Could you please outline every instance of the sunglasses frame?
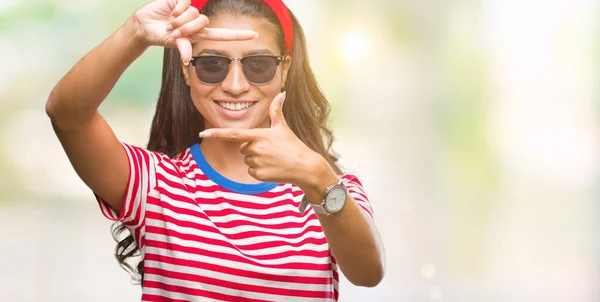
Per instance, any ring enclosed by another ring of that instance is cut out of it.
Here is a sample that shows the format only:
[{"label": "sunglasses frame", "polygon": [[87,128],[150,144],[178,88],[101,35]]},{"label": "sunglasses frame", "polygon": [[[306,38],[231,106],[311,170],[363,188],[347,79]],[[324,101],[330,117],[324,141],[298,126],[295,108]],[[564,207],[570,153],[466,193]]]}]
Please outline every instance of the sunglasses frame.
[{"label": "sunglasses frame", "polygon": [[265,54],[248,55],[241,58],[232,58],[227,56],[219,55],[209,55],[193,56],[190,61],[190,66],[194,66],[194,72],[196,76],[200,82],[206,85],[210,85],[214,86],[222,84],[225,80],[231,70],[230,66],[224,79],[218,83],[207,83],[201,80],[198,76],[196,71],[196,67],[197,59],[206,57],[213,58],[217,57],[229,60],[228,67],[235,61],[239,61],[242,65],[242,73],[247,81],[251,84],[257,86],[266,85],[273,81],[274,77],[267,82],[263,83],[255,83],[251,81],[247,78],[246,74],[243,68],[244,61],[249,58],[256,57],[267,57],[276,59],[276,67],[278,68],[286,57],[285,55],[280,56]]}]

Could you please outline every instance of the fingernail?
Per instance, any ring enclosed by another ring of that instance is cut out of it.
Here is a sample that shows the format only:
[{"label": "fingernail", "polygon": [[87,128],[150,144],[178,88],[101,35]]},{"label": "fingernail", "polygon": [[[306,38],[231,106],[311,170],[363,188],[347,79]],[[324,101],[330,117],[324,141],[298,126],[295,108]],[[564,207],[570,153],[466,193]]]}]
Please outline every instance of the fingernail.
[{"label": "fingernail", "polygon": [[176,29],[177,30],[175,30],[171,33],[171,37],[175,39],[180,37],[181,35],[180,31]]},{"label": "fingernail", "polygon": [[173,30],[174,29],[172,24],[168,24],[166,28],[166,31],[169,32]]},{"label": "fingernail", "polygon": [[281,105],[283,108],[283,105],[286,99],[287,91],[284,91],[283,94],[283,100],[281,101]]},{"label": "fingernail", "polygon": [[212,134],[211,133],[210,131],[204,131],[199,133],[199,137],[203,138],[208,137]]},{"label": "fingernail", "polygon": [[256,33],[254,38],[258,38],[259,37],[259,33]]}]

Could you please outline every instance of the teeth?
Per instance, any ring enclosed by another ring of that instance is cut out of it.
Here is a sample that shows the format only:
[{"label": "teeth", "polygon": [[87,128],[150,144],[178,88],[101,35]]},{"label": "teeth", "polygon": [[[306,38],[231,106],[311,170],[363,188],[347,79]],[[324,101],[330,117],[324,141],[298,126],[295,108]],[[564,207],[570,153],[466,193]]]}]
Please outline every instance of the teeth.
[{"label": "teeth", "polygon": [[254,104],[250,102],[240,103],[234,103],[222,102],[218,102],[219,105],[224,108],[228,110],[237,111],[243,110],[248,108]]}]

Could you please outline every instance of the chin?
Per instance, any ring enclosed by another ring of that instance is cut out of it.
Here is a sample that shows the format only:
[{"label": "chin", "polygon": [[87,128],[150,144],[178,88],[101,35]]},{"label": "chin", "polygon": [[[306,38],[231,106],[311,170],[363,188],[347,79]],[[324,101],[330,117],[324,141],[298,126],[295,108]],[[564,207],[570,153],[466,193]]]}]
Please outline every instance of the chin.
[{"label": "chin", "polygon": [[225,121],[221,120],[223,121],[218,121],[217,123],[213,123],[213,125],[219,125],[214,128],[225,128],[244,129],[245,129],[265,128],[266,127],[261,127],[260,123],[245,120]]}]

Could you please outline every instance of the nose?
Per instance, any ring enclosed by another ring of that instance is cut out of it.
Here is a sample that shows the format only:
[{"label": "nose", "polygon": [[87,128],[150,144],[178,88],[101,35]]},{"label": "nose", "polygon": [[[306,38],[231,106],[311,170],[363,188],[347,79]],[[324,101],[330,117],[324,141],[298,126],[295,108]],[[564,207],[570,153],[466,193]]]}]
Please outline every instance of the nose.
[{"label": "nose", "polygon": [[243,73],[241,61],[237,60],[232,62],[230,66],[230,70],[224,81],[222,82],[221,86],[223,90],[228,92],[234,95],[239,95],[249,90],[250,84],[246,79]]}]

